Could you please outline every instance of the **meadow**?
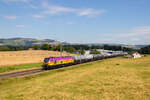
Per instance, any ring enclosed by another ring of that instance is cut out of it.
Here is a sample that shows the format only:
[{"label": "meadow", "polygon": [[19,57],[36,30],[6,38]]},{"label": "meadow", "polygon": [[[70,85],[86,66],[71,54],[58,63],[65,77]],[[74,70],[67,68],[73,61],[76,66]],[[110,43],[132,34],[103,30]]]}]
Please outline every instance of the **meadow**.
[{"label": "meadow", "polygon": [[62,53],[55,51],[38,50],[37,50],[26,50],[22,51],[10,51],[0,52],[0,67],[14,65],[25,64],[38,63],[43,62],[43,59],[47,57],[48,57],[52,56],[50,57],[63,56],[69,56],[72,54],[66,53]]},{"label": "meadow", "polygon": [[150,56],[146,56],[144,57],[139,59],[123,58],[116,58],[99,61],[95,62],[91,62],[86,64],[77,65],[70,67],[59,69],[36,75],[23,77],[4,79],[0,79],[0,100],[150,100]]}]

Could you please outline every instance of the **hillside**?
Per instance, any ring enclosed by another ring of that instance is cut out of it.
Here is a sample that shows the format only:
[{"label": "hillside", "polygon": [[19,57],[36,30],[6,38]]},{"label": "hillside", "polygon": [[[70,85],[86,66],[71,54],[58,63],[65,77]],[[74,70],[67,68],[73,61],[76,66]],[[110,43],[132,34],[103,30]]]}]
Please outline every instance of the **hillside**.
[{"label": "hillside", "polygon": [[102,43],[88,43],[84,44],[80,43],[72,43],[64,42],[60,42],[56,40],[49,39],[45,39],[41,40],[32,38],[11,38],[7,39],[0,39],[0,46],[6,46],[4,45],[11,46],[31,46],[35,45],[50,44],[55,44],[70,45],[85,45],[92,46],[90,45],[104,46],[104,45],[117,46],[127,47],[131,48],[138,49],[145,47],[147,45],[131,45],[119,44],[115,43],[117,44],[109,43],[106,44]]},{"label": "hillside", "polygon": [[58,42],[57,41],[49,39],[40,40],[31,38],[11,38],[7,39],[0,39],[0,45],[16,46],[27,46],[40,45],[47,43],[50,44],[54,42]]}]

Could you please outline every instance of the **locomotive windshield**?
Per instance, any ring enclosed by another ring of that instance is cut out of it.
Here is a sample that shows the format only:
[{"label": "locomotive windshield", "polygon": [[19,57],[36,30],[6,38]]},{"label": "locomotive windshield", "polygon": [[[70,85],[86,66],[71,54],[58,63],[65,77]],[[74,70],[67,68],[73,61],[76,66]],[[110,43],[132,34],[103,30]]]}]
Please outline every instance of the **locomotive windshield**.
[{"label": "locomotive windshield", "polygon": [[45,63],[49,62],[49,58],[45,58],[44,61]]}]

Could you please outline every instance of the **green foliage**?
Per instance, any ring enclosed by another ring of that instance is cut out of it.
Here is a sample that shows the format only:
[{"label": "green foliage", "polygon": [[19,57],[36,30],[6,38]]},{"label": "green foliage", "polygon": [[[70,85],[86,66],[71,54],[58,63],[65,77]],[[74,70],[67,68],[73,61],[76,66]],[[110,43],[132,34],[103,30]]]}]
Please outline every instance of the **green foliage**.
[{"label": "green foliage", "polygon": [[101,46],[96,45],[92,45],[90,49],[103,49],[103,47]]},{"label": "green foliage", "polygon": [[90,46],[86,45],[66,45],[66,47],[69,46],[73,47],[75,50],[80,50],[80,48],[84,49],[85,50],[89,50],[90,48]]},{"label": "green foliage", "polygon": [[74,48],[71,46],[66,46],[65,48],[64,46],[64,51],[71,53],[75,52],[76,51],[75,48]]},{"label": "green foliage", "polygon": [[61,45],[59,45],[51,49],[54,51],[63,51],[64,49],[65,48]]},{"label": "green foliage", "polygon": [[140,49],[140,53],[146,54],[150,54],[150,45],[148,46],[147,46],[143,48]]},{"label": "green foliage", "polygon": [[0,73],[7,72],[20,70],[24,69],[37,68],[42,66],[42,63],[38,63],[36,64],[28,64],[16,65],[8,66],[4,66],[2,67],[1,65],[0,69]]},{"label": "green foliage", "polygon": [[122,47],[120,46],[110,45],[112,46],[108,45],[104,45],[103,48],[106,50],[111,50],[115,51],[122,50]]},{"label": "green foliage", "polygon": [[17,51],[22,50],[26,50],[30,47],[18,46],[1,46],[0,49],[0,51]]},{"label": "green foliage", "polygon": [[50,50],[51,48],[52,47],[48,44],[43,44],[41,47],[42,50]]},{"label": "green foliage", "polygon": [[79,53],[82,55],[86,54],[85,53],[85,51],[86,50],[83,49],[79,50]]},{"label": "green foliage", "polygon": [[1,46],[0,51],[11,51],[9,47],[5,46],[3,47],[2,48]]},{"label": "green foliage", "polygon": [[100,54],[100,52],[95,49],[91,51],[90,54]]},{"label": "green foliage", "polygon": [[40,46],[36,45],[33,46],[34,50],[36,50],[40,49]]},{"label": "green foliage", "polygon": [[123,51],[130,53],[137,51],[136,49],[124,47],[123,48],[122,47]]}]

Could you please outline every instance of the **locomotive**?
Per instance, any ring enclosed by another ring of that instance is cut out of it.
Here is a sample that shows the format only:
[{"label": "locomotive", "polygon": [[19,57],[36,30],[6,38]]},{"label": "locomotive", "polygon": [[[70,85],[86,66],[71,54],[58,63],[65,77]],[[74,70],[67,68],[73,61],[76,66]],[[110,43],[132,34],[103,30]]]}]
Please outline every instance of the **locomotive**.
[{"label": "locomotive", "polygon": [[82,55],[71,56],[61,57],[53,57],[45,58],[43,64],[42,68],[45,70],[58,68],[63,67],[65,67],[71,65],[79,64],[93,61],[105,59],[110,58],[121,56],[123,56],[127,54],[123,52],[121,52],[117,53],[119,52],[112,54],[108,55],[98,54]]}]

